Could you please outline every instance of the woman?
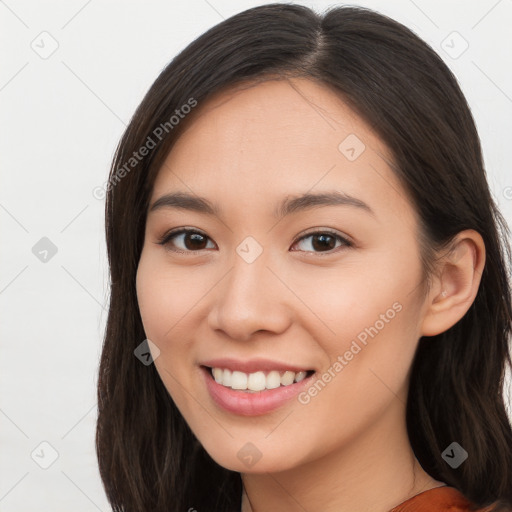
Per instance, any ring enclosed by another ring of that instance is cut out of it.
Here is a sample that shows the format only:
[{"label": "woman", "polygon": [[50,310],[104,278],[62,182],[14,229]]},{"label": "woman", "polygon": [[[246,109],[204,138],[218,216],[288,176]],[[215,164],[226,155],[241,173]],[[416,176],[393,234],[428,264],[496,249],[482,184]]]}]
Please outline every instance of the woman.
[{"label": "woman", "polygon": [[302,6],[272,4],[247,10],[215,26],[183,50],[161,73],[138,108],[117,149],[111,171],[106,204],[106,231],[111,280],[111,300],[98,381],[99,410],[96,441],[101,476],[113,510],[320,511],[512,510],[512,433],[502,393],[512,315],[507,268],[510,259],[506,225],[491,197],[485,177],[479,140],[470,111],[453,75],[432,49],[401,24],[368,9],[337,7],[321,16]]}]

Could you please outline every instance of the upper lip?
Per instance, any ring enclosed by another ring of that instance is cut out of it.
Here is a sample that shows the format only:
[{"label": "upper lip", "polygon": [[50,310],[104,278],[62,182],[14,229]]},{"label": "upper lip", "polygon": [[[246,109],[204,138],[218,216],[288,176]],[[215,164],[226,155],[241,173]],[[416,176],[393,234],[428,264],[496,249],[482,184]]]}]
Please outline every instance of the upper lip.
[{"label": "upper lip", "polygon": [[218,359],[213,359],[201,362],[201,365],[214,368],[228,369],[232,371],[238,371],[246,373],[253,373],[259,371],[291,371],[296,372],[313,370],[310,367],[293,365],[289,363],[260,358],[248,360],[239,360],[232,358],[220,358]]}]

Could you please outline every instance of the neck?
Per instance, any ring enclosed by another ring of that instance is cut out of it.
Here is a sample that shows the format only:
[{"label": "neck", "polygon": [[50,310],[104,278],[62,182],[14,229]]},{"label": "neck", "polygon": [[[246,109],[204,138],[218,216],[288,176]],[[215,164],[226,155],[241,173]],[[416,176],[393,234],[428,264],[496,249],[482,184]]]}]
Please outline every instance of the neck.
[{"label": "neck", "polygon": [[[242,512],[264,512],[270,510],[286,510],[292,512],[314,511],[331,512],[352,512],[356,510],[371,510],[375,512],[387,512],[404,501],[424,491],[444,484],[431,478],[421,467],[414,455],[407,436],[404,406],[397,400],[392,403],[397,410],[388,410],[386,415],[363,432],[358,433],[340,447],[314,460],[288,470],[261,474],[242,474],[244,493],[242,500]],[[401,420],[398,429],[396,418],[401,409]]]}]

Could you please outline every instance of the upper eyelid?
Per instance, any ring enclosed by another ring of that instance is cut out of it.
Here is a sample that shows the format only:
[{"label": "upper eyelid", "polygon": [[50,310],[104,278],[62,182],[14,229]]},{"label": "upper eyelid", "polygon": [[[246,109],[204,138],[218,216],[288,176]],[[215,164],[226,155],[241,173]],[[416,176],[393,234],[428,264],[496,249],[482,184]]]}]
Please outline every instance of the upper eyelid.
[{"label": "upper eyelid", "polygon": [[[332,228],[313,227],[315,228],[309,228],[306,232],[299,233],[293,243],[293,246],[303,239],[316,234],[322,234],[326,233],[335,236],[345,244],[345,246],[351,246],[355,244],[350,237],[340,233]],[[205,237],[215,243],[211,237],[197,228],[186,227],[172,229],[162,235],[157,243],[164,245],[168,243],[173,237],[184,234],[191,233],[196,233]],[[196,251],[193,250],[179,251],[192,253],[197,252],[201,252],[205,249],[201,249]],[[307,253],[312,251],[303,251]],[[321,255],[321,252],[316,253]]]},{"label": "upper eyelid", "polygon": [[[331,228],[326,228],[316,227],[314,228],[309,228],[307,231],[299,233],[297,236],[297,240],[310,235],[321,233],[329,233],[338,236],[347,240],[348,241],[352,241],[350,237],[347,235],[339,233],[338,231]],[[196,228],[183,227],[173,229],[166,232],[159,238],[162,240],[175,235],[187,233],[191,232],[200,234],[212,240],[214,240],[211,237],[202,231]]]}]

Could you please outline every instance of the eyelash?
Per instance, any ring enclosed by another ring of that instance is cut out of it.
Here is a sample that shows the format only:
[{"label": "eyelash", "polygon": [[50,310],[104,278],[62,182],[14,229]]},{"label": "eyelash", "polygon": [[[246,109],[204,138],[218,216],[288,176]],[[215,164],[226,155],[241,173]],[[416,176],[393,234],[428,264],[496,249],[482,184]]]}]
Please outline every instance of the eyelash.
[{"label": "eyelash", "polygon": [[[348,248],[353,246],[353,243],[346,238],[338,234],[337,232],[330,229],[324,229],[306,233],[299,237],[293,244],[294,245],[303,240],[315,235],[329,234],[329,235],[333,236],[342,243],[342,246],[324,252],[306,251],[297,251],[321,255],[331,255],[338,252],[341,247]],[[157,243],[163,246],[169,246],[172,239],[181,234],[198,234],[211,240],[207,235],[196,229],[184,228],[178,228],[165,233],[160,237]],[[195,255],[205,251],[205,249],[197,250],[184,250],[167,247],[170,251],[182,254],[186,254]]]}]

